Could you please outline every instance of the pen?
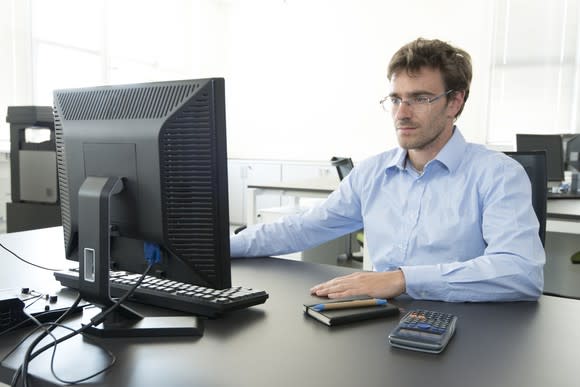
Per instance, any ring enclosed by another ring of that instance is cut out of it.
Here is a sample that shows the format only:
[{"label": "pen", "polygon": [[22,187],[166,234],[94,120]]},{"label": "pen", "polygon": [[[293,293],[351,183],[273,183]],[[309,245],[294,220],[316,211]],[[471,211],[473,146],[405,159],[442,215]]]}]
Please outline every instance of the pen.
[{"label": "pen", "polygon": [[325,310],[331,310],[353,308],[371,306],[383,305],[387,304],[387,299],[366,299],[364,300],[358,300],[338,302],[334,302],[323,304],[317,304],[311,307],[314,310],[318,312]]}]

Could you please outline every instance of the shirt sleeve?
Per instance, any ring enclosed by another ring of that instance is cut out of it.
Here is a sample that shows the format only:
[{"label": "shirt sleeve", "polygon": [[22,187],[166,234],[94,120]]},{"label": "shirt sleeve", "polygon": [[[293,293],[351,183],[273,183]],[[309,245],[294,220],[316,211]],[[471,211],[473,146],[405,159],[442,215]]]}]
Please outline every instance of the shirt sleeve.
[{"label": "shirt sleeve", "polygon": [[316,246],[362,228],[362,219],[360,215],[360,202],[352,189],[349,176],[342,181],[337,190],[332,193],[323,203],[300,214],[287,215],[271,223],[262,223],[250,226],[241,232],[230,237],[230,251],[232,257],[247,257],[281,255],[305,250]]},{"label": "shirt sleeve", "polygon": [[466,260],[459,256],[455,262],[432,265],[404,266],[400,268],[405,276],[407,292],[412,298],[451,301],[499,301],[534,300],[540,297],[543,287],[543,268],[545,261],[545,253],[538,234],[539,224],[531,204],[531,187],[526,173],[520,165],[510,161],[501,162],[501,167],[496,169],[490,179],[493,183],[486,186],[482,193],[482,227],[483,237],[487,245],[483,255]]}]

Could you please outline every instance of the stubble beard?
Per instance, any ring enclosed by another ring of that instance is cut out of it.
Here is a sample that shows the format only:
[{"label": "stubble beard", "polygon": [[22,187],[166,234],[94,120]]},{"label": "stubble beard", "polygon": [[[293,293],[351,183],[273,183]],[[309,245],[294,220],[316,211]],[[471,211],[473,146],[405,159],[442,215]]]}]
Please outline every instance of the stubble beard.
[{"label": "stubble beard", "polygon": [[[429,146],[437,142],[443,133],[445,129],[442,124],[436,131],[432,132],[422,133],[418,133],[418,135],[408,136],[404,134],[397,132],[397,136],[399,144],[403,149],[408,150],[423,150],[429,148]],[[421,127],[414,125],[410,122],[401,121],[402,126],[410,126],[414,127],[413,134],[417,131],[421,131]],[[397,123],[397,127],[400,125]]]}]

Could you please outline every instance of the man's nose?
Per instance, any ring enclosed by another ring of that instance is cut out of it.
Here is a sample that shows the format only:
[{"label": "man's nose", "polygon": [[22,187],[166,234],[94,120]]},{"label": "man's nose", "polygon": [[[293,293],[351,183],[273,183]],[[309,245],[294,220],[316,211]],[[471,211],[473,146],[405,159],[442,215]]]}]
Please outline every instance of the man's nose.
[{"label": "man's nose", "polygon": [[412,108],[410,104],[409,103],[405,101],[401,101],[397,109],[394,113],[393,117],[397,120],[398,120],[410,117],[412,112]]}]

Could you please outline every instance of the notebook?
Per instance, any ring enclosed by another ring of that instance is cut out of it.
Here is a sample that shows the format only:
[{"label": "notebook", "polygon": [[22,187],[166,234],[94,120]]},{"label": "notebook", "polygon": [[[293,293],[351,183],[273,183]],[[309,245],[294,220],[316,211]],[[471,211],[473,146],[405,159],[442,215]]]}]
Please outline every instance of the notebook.
[{"label": "notebook", "polygon": [[342,300],[337,300],[321,302],[314,304],[304,304],[304,311],[305,314],[328,326],[334,326],[359,321],[384,317],[398,315],[399,313],[399,308],[393,304],[387,303],[383,305],[379,305],[341,309],[335,309],[318,311],[313,308],[316,305],[322,304],[337,303],[343,302],[349,300],[341,299]]}]

